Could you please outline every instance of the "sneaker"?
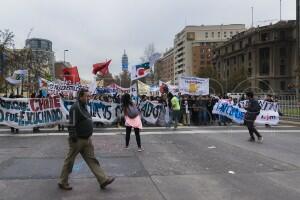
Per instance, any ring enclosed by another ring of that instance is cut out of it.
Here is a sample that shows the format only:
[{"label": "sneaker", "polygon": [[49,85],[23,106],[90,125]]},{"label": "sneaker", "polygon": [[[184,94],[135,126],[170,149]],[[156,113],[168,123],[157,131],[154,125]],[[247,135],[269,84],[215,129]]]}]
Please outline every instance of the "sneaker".
[{"label": "sneaker", "polygon": [[142,148],[138,148],[138,152],[141,152],[145,150],[141,147]]},{"label": "sneaker", "polygon": [[259,143],[262,143],[263,141],[263,137],[259,137],[258,140]]},{"label": "sneaker", "polygon": [[251,137],[247,140],[250,142],[255,142],[255,138]]},{"label": "sneaker", "polygon": [[130,148],[127,146],[125,146],[124,149],[127,150]]},{"label": "sneaker", "polygon": [[112,184],[110,183],[114,182],[115,178],[113,177],[109,177],[105,182],[100,185],[101,190],[102,189],[105,189],[107,185]]},{"label": "sneaker", "polygon": [[72,190],[72,188],[73,187],[69,186],[69,184],[66,184],[58,183],[59,188],[63,190]]}]

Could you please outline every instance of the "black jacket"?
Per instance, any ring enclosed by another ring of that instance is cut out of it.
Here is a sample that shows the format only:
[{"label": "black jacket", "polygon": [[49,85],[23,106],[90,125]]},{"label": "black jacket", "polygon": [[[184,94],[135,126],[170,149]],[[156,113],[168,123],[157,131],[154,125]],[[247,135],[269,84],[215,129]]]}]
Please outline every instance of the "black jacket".
[{"label": "black jacket", "polygon": [[92,118],[86,107],[87,105],[78,101],[72,105],[69,112],[69,129],[68,127],[70,139],[71,138],[88,138],[92,135],[93,131],[93,125]]},{"label": "black jacket", "polygon": [[245,108],[247,112],[246,112],[245,116],[245,120],[250,121],[254,121],[256,119],[257,115],[259,115],[261,107],[260,106],[257,100],[253,99],[249,99],[248,104],[249,105]]}]

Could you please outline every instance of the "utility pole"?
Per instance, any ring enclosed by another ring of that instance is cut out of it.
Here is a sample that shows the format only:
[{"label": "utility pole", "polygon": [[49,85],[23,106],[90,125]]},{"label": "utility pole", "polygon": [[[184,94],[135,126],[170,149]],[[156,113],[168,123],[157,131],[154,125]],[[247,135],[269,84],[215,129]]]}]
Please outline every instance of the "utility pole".
[{"label": "utility pole", "polygon": [[280,22],[282,19],[282,0],[280,0]]},{"label": "utility pole", "polygon": [[296,0],[296,38],[297,42],[296,49],[296,81],[296,96],[297,100],[300,100],[299,97],[299,82],[300,68],[299,64],[300,52],[300,0]]},{"label": "utility pole", "polygon": [[254,7],[252,5],[251,9],[252,17],[252,21],[251,28],[255,27],[254,26]]}]

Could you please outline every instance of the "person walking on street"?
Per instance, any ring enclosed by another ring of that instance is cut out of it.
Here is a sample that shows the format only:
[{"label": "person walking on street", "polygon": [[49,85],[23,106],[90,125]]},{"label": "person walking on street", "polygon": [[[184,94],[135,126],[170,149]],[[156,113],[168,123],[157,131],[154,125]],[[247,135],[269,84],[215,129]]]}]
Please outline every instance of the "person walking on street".
[{"label": "person walking on street", "polygon": [[60,179],[58,185],[60,189],[67,190],[72,190],[72,188],[69,184],[68,179],[69,175],[72,171],[73,166],[77,155],[80,153],[83,158],[93,173],[96,177],[101,189],[105,189],[106,186],[112,183],[116,179],[113,177],[107,177],[104,172],[94,154],[94,147],[92,143],[91,137],[93,133],[93,124],[91,116],[87,109],[87,105],[89,96],[88,90],[83,89],[78,92],[78,100],[74,103],[70,109],[69,114],[69,126],[68,128],[69,132],[69,136],[68,140],[69,144],[69,151],[64,161],[63,167],[61,172]]},{"label": "person walking on street", "polygon": [[246,107],[245,108],[247,112],[245,114],[245,119],[244,117],[245,124],[247,127],[249,131],[250,137],[248,141],[252,142],[256,142],[255,141],[254,133],[257,136],[258,140],[258,142],[262,142],[263,141],[263,137],[261,135],[257,130],[254,125],[254,122],[257,116],[259,115],[261,107],[256,99],[254,99],[254,95],[253,92],[247,92],[246,94],[248,101],[248,103]]},{"label": "person walking on street", "polygon": [[134,128],[135,136],[136,136],[136,140],[139,152],[143,151],[143,149],[141,145],[140,131],[142,128],[142,124],[141,120],[140,113],[137,107],[132,101],[130,95],[126,93],[123,97],[122,102],[122,104],[124,112],[125,120],[126,133],[125,140],[126,144],[125,149],[128,149],[129,145],[131,132],[132,128]]}]

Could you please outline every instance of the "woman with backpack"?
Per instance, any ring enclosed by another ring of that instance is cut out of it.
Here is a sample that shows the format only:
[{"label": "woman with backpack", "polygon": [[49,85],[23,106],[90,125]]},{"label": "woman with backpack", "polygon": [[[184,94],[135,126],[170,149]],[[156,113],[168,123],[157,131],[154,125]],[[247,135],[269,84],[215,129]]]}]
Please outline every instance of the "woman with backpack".
[{"label": "woman with backpack", "polygon": [[142,124],[141,120],[140,113],[137,107],[132,101],[130,95],[126,93],[123,97],[122,102],[122,103],[124,114],[125,119],[126,135],[125,139],[126,143],[125,149],[128,149],[129,145],[130,137],[132,128],[134,128],[135,135],[136,137],[136,141],[138,146],[138,150],[139,152],[143,151],[143,149],[141,145],[140,132],[140,131],[142,128]]}]

